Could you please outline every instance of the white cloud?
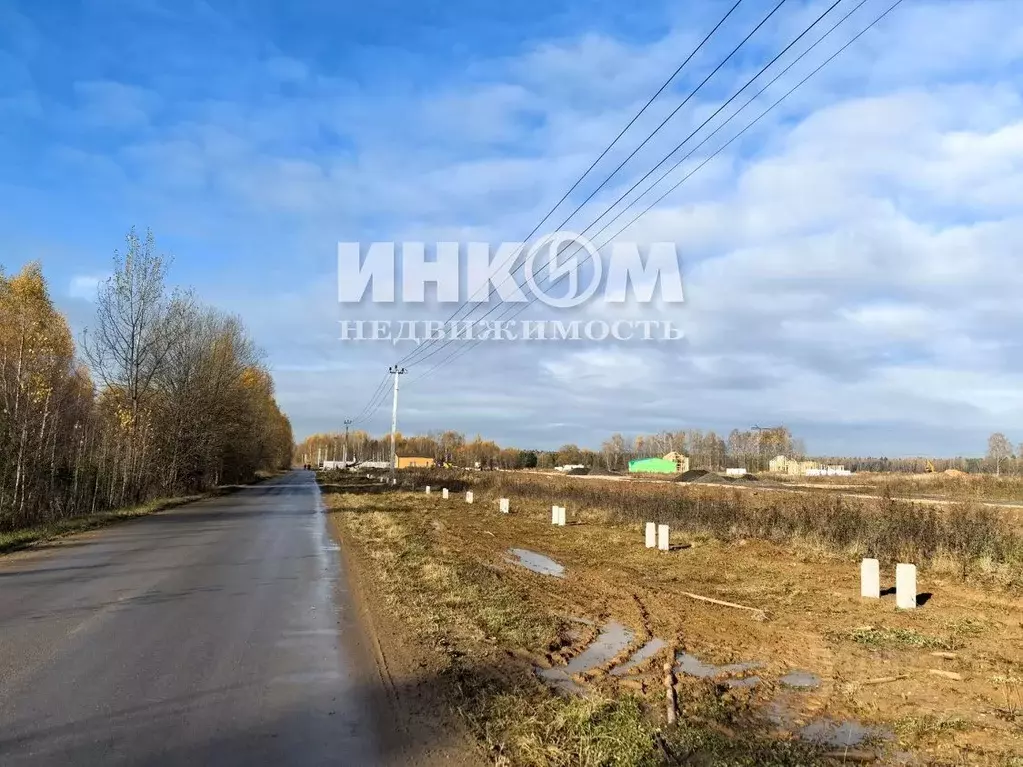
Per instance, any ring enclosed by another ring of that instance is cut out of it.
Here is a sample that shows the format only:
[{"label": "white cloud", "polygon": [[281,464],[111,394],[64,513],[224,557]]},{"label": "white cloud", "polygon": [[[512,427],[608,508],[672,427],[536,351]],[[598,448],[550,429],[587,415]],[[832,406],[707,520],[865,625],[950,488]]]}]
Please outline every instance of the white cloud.
[{"label": "white cloud", "polygon": [[[909,449],[947,422],[948,441],[933,450],[971,450],[965,441],[993,428],[1023,431],[1023,381],[1018,244],[1023,236],[1023,106],[1015,80],[1023,55],[1023,35],[1012,2],[947,0],[908,3],[630,230],[628,238],[676,241],[683,258],[686,304],[654,309],[684,327],[688,341],[678,345],[512,348],[483,345],[409,396],[408,428],[448,426],[522,440],[555,438],[530,426],[557,417],[579,442],[612,430],[634,431],[694,425],[719,429],[785,419],[824,436],[810,448],[834,453]],[[245,264],[247,236],[274,235],[264,247],[295,270],[289,290],[263,286],[231,307],[248,314],[281,370],[280,393],[302,433],[322,427],[320,413],[340,423],[341,407],[370,394],[379,373],[349,373],[345,404],[336,397],[338,357],[375,370],[393,361],[397,349],[341,349],[329,321],[338,315],[328,290],[308,286],[309,263],[329,268],[337,239],[512,239],[524,236],[686,53],[694,42],[692,25],[680,23],[658,40],[635,42],[588,30],[573,38],[532,41],[518,57],[489,59],[415,92],[326,77],[309,63],[283,58],[260,61],[260,69],[289,87],[254,99],[208,98],[177,104],[181,111],[158,130],[126,140],[115,155],[171,222],[226,217],[220,230]],[[714,83],[577,217],[585,224],[713,108],[726,86]],[[108,84],[79,90],[87,109],[119,124],[145,125],[158,103]],[[750,119],[795,81],[795,72],[750,108]],[[674,103],[666,99],[636,126],[652,129]],[[755,70],[749,61],[724,74],[733,87]],[[608,171],[639,141],[632,137],[605,159]],[[740,119],[706,147],[710,152],[746,122]],[[72,283],[71,292],[95,294],[95,282]],[[582,200],[602,175],[583,183],[573,200]],[[552,217],[551,229],[575,206],[569,204]],[[714,63],[709,55],[698,62],[702,74]]]},{"label": "white cloud", "polygon": [[92,302],[96,300],[99,286],[103,281],[107,279],[106,275],[99,276],[91,275],[76,275],[71,280],[68,289],[68,296],[72,298],[80,299]]}]

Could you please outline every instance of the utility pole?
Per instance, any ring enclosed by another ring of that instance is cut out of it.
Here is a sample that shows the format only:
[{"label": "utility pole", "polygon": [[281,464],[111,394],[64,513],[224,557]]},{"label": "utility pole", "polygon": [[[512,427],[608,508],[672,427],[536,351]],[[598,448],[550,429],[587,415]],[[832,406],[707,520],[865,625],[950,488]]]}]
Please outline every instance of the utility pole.
[{"label": "utility pole", "polygon": [[345,429],[345,437],[343,455],[343,460],[344,466],[347,470],[347,454],[348,446],[349,426],[353,423],[352,419],[347,419],[344,421]]},{"label": "utility pole", "polygon": [[396,468],[397,464],[396,449],[396,439],[399,383],[399,376],[407,373],[407,370],[396,365],[389,368],[389,373],[394,376],[391,434],[391,473],[392,485],[396,478]]}]

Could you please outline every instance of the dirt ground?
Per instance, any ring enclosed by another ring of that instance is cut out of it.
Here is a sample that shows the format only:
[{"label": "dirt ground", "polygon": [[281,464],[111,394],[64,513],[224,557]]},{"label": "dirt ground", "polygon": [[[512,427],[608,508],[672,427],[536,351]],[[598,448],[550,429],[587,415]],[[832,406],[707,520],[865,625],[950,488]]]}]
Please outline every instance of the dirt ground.
[{"label": "dirt ground", "polygon": [[[734,676],[732,684],[680,675],[677,686],[682,718],[702,716],[707,694],[760,716],[786,738],[806,727],[828,733],[842,760],[870,760],[876,753],[883,763],[1020,765],[1023,752],[1023,603],[1009,593],[976,589],[951,580],[932,580],[926,571],[918,575],[919,609],[897,612],[892,592],[877,600],[860,600],[858,567],[843,558],[805,549],[789,549],[759,541],[672,540],[671,552],[645,549],[641,526],[612,525],[568,511],[568,525],[562,528],[550,525],[550,508],[512,498],[512,514],[499,514],[496,500],[478,491],[472,506],[456,493],[444,502],[438,493],[387,492],[386,507],[401,515],[446,558],[493,573],[529,601],[529,609],[577,626],[562,647],[522,646],[503,648],[518,658],[556,667],[583,650],[604,624],[617,620],[636,634],[629,651],[577,680],[604,696],[639,695],[664,716],[663,664],[675,648],[712,665],[752,662],[759,665]],[[564,578],[538,574],[510,561],[509,548],[527,549],[549,557],[565,567]],[[655,636],[668,646],[622,678],[607,671]],[[329,508],[356,512],[365,506],[352,495],[327,494]],[[795,670],[816,677],[820,685],[807,689],[784,685],[781,678]],[[350,546],[370,545],[339,513],[338,523]],[[756,612],[699,601],[692,594],[752,607]],[[861,743],[850,735],[862,724],[871,735]],[[882,589],[894,587],[894,572],[882,572]]]}]

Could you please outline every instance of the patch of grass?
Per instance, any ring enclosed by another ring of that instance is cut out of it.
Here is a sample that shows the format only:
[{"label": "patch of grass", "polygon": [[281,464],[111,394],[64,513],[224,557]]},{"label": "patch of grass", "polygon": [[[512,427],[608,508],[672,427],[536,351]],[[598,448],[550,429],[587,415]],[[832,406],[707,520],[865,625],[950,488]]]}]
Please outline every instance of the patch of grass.
[{"label": "patch of grass", "polygon": [[895,731],[903,741],[917,741],[932,736],[950,732],[958,732],[971,729],[973,725],[961,717],[942,718],[931,715],[903,718],[895,723]]},{"label": "patch of grass", "polygon": [[879,648],[890,648],[949,649],[950,643],[948,639],[926,635],[911,629],[876,627],[857,627],[843,637],[865,646]]},{"label": "patch of grass", "polygon": [[991,678],[1000,691],[1000,704],[996,710],[997,715],[1001,718],[1014,723],[1023,723],[1023,676],[1015,676],[1011,674],[1000,674]]}]

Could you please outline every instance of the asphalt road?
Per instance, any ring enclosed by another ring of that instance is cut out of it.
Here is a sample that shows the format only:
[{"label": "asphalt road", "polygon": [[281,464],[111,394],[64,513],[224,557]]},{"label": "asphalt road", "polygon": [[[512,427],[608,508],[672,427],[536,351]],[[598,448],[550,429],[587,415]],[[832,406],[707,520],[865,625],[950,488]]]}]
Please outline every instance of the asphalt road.
[{"label": "asphalt road", "polygon": [[0,559],[0,765],[368,765],[401,762],[391,748],[394,738],[380,724],[379,692],[366,672],[367,659],[343,574],[338,546],[331,541],[312,472],[296,473],[225,496],[131,521],[43,548]]}]

